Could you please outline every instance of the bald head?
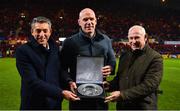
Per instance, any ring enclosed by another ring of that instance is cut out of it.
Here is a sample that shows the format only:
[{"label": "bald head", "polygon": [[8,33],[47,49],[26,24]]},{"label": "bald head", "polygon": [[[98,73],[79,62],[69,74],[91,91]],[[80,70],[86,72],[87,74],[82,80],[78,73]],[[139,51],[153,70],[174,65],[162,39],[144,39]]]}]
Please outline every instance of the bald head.
[{"label": "bald head", "polygon": [[95,13],[92,9],[88,8],[86,8],[82,10],[81,11],[79,14],[79,18],[80,18],[85,14],[90,14],[94,16],[94,18],[95,16],[96,18]]},{"label": "bald head", "polygon": [[79,14],[79,16],[78,23],[82,30],[85,34],[86,36],[91,38],[94,37],[95,33],[95,29],[97,24],[97,22],[95,14],[93,10],[89,8],[86,8],[82,10]]}]

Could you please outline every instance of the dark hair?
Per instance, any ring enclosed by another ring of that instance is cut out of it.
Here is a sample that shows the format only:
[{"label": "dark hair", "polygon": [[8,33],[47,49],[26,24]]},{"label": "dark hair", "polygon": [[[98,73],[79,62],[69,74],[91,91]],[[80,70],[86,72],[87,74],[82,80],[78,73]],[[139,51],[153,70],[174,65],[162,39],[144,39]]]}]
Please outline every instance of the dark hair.
[{"label": "dark hair", "polygon": [[33,19],[31,23],[31,29],[35,23],[48,23],[51,29],[52,22],[51,24],[50,18],[49,20],[48,18],[41,16],[40,16],[33,18]]}]

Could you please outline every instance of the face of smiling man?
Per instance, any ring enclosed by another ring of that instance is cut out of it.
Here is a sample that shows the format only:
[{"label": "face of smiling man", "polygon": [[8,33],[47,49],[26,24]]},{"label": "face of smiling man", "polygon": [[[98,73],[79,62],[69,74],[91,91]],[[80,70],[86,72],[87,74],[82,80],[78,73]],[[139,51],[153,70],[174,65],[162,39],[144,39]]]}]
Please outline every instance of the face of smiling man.
[{"label": "face of smiling man", "polygon": [[84,33],[88,36],[91,37],[93,37],[95,33],[95,30],[97,22],[96,17],[94,11],[88,8],[86,8],[84,9],[80,12],[78,21],[79,25]]},{"label": "face of smiling man", "polygon": [[35,23],[32,27],[31,32],[33,36],[37,41],[38,43],[42,45],[46,48],[47,48],[48,42],[49,39],[52,31],[51,32],[51,28],[48,23],[37,23],[39,22]]},{"label": "face of smiling man", "polygon": [[141,49],[139,50],[143,49],[147,40],[146,35],[145,37],[146,34],[145,29],[141,26],[136,25],[134,26],[133,26],[129,29],[128,36],[129,43],[131,47],[131,48],[133,51],[137,49]]}]

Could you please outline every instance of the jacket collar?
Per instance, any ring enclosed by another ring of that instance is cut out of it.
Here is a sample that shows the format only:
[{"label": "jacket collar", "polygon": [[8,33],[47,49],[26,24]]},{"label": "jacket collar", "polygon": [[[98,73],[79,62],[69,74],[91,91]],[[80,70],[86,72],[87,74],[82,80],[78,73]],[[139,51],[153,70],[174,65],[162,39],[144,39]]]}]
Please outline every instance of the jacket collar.
[{"label": "jacket collar", "polygon": [[133,55],[140,55],[146,52],[146,51],[149,46],[150,45],[146,44],[145,45],[143,49],[138,49],[134,51],[132,51]]},{"label": "jacket collar", "polygon": [[80,29],[79,34],[82,38],[88,41],[99,41],[103,39],[104,39],[104,37],[102,33],[98,30],[96,28],[95,33],[95,34],[93,38],[91,38],[87,37],[83,31],[81,30],[83,29]]},{"label": "jacket collar", "polygon": [[30,39],[29,43],[30,43],[32,47],[39,49],[43,51],[54,50],[55,47],[53,43],[54,42],[52,38],[50,37],[48,41],[49,49],[48,49],[44,47],[40,44],[36,41],[38,40],[35,40],[33,36],[30,36],[29,41]]}]

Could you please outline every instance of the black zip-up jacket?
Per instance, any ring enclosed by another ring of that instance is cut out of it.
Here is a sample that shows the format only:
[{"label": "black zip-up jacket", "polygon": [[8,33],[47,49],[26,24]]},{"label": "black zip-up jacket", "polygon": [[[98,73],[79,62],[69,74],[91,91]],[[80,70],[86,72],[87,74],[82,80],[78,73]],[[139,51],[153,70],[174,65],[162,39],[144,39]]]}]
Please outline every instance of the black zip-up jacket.
[{"label": "black zip-up jacket", "polygon": [[[107,36],[103,34],[98,31],[96,31],[96,33],[95,37],[91,39],[85,36],[81,29],[78,34],[73,35],[65,40],[61,51],[61,55],[62,65],[64,69],[64,70],[68,71],[73,81],[76,81],[76,67],[77,57],[78,55],[83,56],[103,56],[105,61],[105,65],[109,65],[114,69],[116,61],[115,60],[114,52],[113,51],[111,41]],[[70,101],[69,108],[71,110],[107,110],[108,108],[108,106],[105,102],[104,104],[104,99],[99,98],[83,99],[82,98],[80,99],[82,100],[73,102],[74,101]]]},{"label": "black zip-up jacket", "polygon": [[83,56],[103,56],[105,60],[105,65],[110,65],[114,70],[116,64],[115,57],[112,46],[111,41],[107,36],[103,34],[99,31],[96,31],[96,34],[94,38],[92,39],[89,38],[85,36],[83,32],[80,30],[78,34],[73,35],[65,40],[63,44],[62,50],[61,51],[61,55],[62,65],[65,70],[69,70],[67,69],[70,68],[70,74],[71,78],[75,81],[76,75],[76,59],[78,55]]}]

